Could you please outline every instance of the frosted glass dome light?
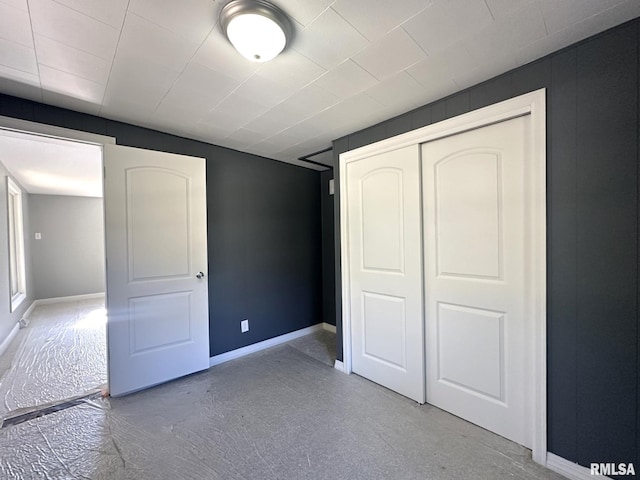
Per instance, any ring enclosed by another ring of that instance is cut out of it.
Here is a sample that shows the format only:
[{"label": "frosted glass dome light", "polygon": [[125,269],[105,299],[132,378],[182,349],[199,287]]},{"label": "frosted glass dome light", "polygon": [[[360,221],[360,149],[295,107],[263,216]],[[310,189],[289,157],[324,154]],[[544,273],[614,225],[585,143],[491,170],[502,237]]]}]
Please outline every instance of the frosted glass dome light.
[{"label": "frosted glass dome light", "polygon": [[276,57],[287,45],[291,32],[291,25],[285,14],[271,3],[261,0],[233,0],[224,7],[220,16],[221,25],[229,40],[239,53],[249,60],[257,62],[266,62]]}]

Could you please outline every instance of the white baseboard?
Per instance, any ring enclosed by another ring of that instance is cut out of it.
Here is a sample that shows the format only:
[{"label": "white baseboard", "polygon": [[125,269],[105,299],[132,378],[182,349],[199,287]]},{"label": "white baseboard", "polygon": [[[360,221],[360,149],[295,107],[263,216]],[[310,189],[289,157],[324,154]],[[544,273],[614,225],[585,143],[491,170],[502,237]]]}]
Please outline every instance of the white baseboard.
[{"label": "white baseboard", "polygon": [[323,329],[332,333],[336,333],[336,326],[334,325],[332,325],[326,322],[322,323],[322,325]]},{"label": "white baseboard", "polygon": [[334,364],[334,368],[339,371],[345,373],[345,370],[344,365],[342,361],[336,359]]},{"label": "white baseboard", "polygon": [[17,334],[19,330],[19,323],[16,323],[12,329],[9,334],[1,344],[0,342],[0,357],[6,351],[13,340]]},{"label": "white baseboard", "polygon": [[553,471],[562,475],[571,480],[582,480],[605,479],[610,479],[610,477],[599,475],[591,475],[590,469],[565,459],[552,453],[547,453],[547,462],[546,467]]},{"label": "white baseboard", "polygon": [[21,328],[25,327],[29,324],[30,320],[30,316],[33,311],[37,305],[36,301],[32,301],[31,305],[28,308],[23,314],[21,319],[20,320],[19,324]]},{"label": "white baseboard", "polygon": [[43,305],[50,304],[67,302],[94,299],[105,298],[105,292],[97,292],[99,293],[86,294],[70,296],[62,297],[58,297],[43,299],[39,299],[34,301],[34,305]]},{"label": "white baseboard", "polygon": [[323,329],[323,324],[320,323],[315,325],[292,332],[244,347],[212,357],[210,357],[210,367],[217,365],[278,345],[318,331]]}]

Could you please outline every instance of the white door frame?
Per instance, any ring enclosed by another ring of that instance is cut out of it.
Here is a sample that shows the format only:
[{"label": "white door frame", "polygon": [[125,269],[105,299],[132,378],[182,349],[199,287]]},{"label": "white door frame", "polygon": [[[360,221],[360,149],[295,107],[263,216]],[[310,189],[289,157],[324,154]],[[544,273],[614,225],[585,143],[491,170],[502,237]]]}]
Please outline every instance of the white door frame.
[{"label": "white door frame", "polygon": [[97,134],[75,130],[13,118],[12,117],[0,116],[0,130],[6,130],[15,131],[28,134],[52,137],[66,140],[95,145],[101,147],[105,144],[116,144],[116,138],[114,137]]},{"label": "white door frame", "polygon": [[[530,346],[534,356],[532,365],[534,390],[533,412],[534,418],[532,459],[536,462],[546,466],[547,456],[547,407],[546,324],[546,137],[546,89],[535,91],[366,146],[343,153],[339,157],[340,172],[345,172],[347,163],[411,145],[424,143],[525,115],[530,115],[529,132],[532,165],[528,173],[534,201],[530,206],[533,223],[537,226],[531,239],[531,255],[528,261],[531,266],[528,279],[529,291],[534,306],[533,319],[534,334]],[[343,372],[352,373],[352,348],[350,308],[351,296],[349,285],[349,252],[346,181],[340,181],[341,270],[342,299]]]}]

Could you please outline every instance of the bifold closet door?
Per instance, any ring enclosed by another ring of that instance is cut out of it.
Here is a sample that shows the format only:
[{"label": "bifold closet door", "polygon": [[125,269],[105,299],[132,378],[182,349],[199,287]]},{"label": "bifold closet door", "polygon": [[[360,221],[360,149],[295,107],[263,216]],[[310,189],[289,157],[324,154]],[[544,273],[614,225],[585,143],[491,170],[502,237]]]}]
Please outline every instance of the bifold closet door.
[{"label": "bifold closet door", "polygon": [[531,223],[527,207],[527,123],[530,117],[524,116],[423,144],[422,157],[424,199],[426,350],[427,382],[427,402],[528,447],[532,447],[532,374],[528,359],[532,359],[531,342],[528,328],[526,278],[530,249],[527,232]]},{"label": "bifold closet door", "polygon": [[352,339],[352,371],[419,402],[424,404],[424,333],[422,295],[422,255],[419,144],[351,162],[346,164],[348,232],[348,250],[350,281],[350,311]]}]

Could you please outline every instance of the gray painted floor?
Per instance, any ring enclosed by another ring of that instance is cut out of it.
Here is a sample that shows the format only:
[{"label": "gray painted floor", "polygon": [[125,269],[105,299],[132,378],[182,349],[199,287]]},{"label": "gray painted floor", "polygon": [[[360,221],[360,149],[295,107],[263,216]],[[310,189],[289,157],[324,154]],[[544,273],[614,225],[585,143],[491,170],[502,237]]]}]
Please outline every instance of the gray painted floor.
[{"label": "gray painted floor", "polygon": [[308,356],[331,367],[334,366],[336,358],[336,334],[325,330],[321,330],[312,334],[299,338],[288,343],[288,345],[298,350]]},{"label": "gray painted floor", "polygon": [[319,332],[284,345],[218,366],[203,372],[124,398],[98,400],[0,430],[0,478],[15,479],[257,479],[512,479],[557,479],[561,477],[533,463],[526,449],[428,405],[422,406],[355,375],[345,375],[330,367],[336,337],[326,332]]}]

